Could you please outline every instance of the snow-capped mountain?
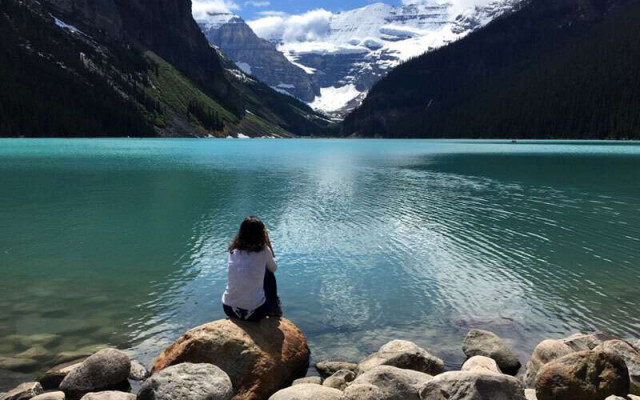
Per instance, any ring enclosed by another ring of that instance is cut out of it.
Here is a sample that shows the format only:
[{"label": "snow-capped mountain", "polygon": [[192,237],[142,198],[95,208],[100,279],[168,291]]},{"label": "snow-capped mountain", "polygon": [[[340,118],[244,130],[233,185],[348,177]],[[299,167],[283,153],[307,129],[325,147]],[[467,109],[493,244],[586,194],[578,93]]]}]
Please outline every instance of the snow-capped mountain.
[{"label": "snow-capped mountain", "polygon": [[[252,74],[277,89],[286,89],[291,94],[304,100],[314,108],[339,117],[359,105],[369,89],[393,68],[402,62],[461,38],[513,8],[521,0],[494,0],[481,6],[463,7],[445,0],[414,0],[397,7],[379,2],[361,8],[335,14],[320,10],[314,11],[313,21],[306,26],[300,23],[301,16],[273,16],[247,23],[259,37],[269,42],[299,71],[303,71],[310,79],[311,84],[289,73],[280,60],[277,65],[271,65],[262,58],[253,62],[248,61],[248,54],[256,54],[264,50],[257,50],[255,39],[238,40],[238,34],[233,41],[233,46],[229,46],[230,39],[222,40],[219,31],[230,30],[230,25],[245,22],[231,14],[226,16],[212,15],[210,20],[200,21],[201,26],[212,44],[218,46],[241,66],[250,70]],[[303,88],[307,94],[304,98],[297,93]],[[308,89],[312,90],[315,97],[310,99]],[[239,50],[245,53],[241,58],[238,54]],[[268,76],[260,69],[270,72]]]}]

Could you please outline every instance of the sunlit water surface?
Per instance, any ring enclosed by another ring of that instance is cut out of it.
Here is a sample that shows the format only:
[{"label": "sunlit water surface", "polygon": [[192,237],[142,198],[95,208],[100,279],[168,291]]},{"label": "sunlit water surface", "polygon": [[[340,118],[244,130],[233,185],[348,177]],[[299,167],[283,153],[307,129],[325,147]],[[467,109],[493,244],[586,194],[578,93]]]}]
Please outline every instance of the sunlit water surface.
[{"label": "sunlit water surface", "polygon": [[524,359],[538,341],[579,331],[604,330],[628,337],[640,336],[640,309],[637,302],[640,273],[640,146],[636,144],[586,143],[324,140],[122,140],[0,140],[0,358],[11,370],[0,371],[0,390],[30,377],[58,361],[106,344],[129,350],[147,364],[185,329],[223,317],[220,301],[226,278],[226,247],[244,216],[259,215],[267,222],[279,260],[278,278],[285,314],[303,329],[309,340],[314,359],[333,358],[357,360],[392,338],[406,338],[433,350],[453,369],[463,360],[460,343],[469,327],[490,328],[511,341]]}]

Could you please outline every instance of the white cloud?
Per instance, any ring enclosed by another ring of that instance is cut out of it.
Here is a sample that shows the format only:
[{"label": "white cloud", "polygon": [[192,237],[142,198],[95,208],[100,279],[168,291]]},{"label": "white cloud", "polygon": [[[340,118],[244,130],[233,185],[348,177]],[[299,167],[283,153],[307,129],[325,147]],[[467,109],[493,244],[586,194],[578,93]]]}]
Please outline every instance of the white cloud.
[{"label": "white cloud", "polygon": [[232,0],[192,0],[192,11],[193,15],[196,20],[206,19],[208,13],[226,13],[239,10],[240,9],[239,5]]},{"label": "white cloud", "polygon": [[270,15],[249,22],[250,26],[258,36],[268,39],[283,39],[288,42],[294,41],[301,42],[318,40],[326,36],[330,33],[330,24],[332,13],[323,9],[316,9],[303,14],[291,16],[271,13]]},{"label": "white cloud", "polygon": [[285,17],[289,15],[288,13],[280,11],[268,10],[264,10],[266,11],[260,11],[256,14],[258,14],[263,17]]},{"label": "white cloud", "polygon": [[251,6],[257,8],[269,7],[271,5],[270,1],[258,1],[250,0],[252,1],[247,1],[243,4],[246,6]]}]

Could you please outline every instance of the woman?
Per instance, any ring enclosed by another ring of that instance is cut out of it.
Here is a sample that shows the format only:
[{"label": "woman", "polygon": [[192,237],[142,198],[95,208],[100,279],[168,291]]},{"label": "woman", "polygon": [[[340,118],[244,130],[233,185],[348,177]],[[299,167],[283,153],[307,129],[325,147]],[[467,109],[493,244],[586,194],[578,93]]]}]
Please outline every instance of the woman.
[{"label": "woman", "polygon": [[250,216],[243,221],[235,238],[229,247],[228,268],[228,282],[222,298],[224,312],[229,318],[249,321],[257,321],[267,316],[281,317],[282,313],[277,293],[277,285],[274,273],[277,268],[271,243],[264,223],[257,217]]}]

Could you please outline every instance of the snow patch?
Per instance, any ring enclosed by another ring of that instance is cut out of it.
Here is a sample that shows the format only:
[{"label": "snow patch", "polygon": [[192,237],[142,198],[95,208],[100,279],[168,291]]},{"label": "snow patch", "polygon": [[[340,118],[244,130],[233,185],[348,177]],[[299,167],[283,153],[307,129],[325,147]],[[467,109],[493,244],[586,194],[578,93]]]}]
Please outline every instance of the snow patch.
[{"label": "snow patch", "polygon": [[321,95],[316,97],[314,101],[310,105],[313,109],[329,112],[337,111],[344,107],[352,100],[359,96],[361,92],[357,90],[354,84],[350,84],[340,87],[329,87],[320,89]]},{"label": "snow patch", "polygon": [[245,135],[241,133],[238,133],[237,136],[238,139],[250,139],[250,137]]},{"label": "snow patch", "polygon": [[236,65],[245,73],[249,75],[253,74],[252,73],[252,69],[251,67],[248,63],[242,62],[237,62]]},{"label": "snow patch", "polygon": [[59,27],[63,29],[67,30],[72,33],[76,34],[78,33],[86,36],[84,33],[75,27],[71,25],[65,23],[59,19],[54,16],[50,14],[51,17],[54,18],[55,24]]}]

